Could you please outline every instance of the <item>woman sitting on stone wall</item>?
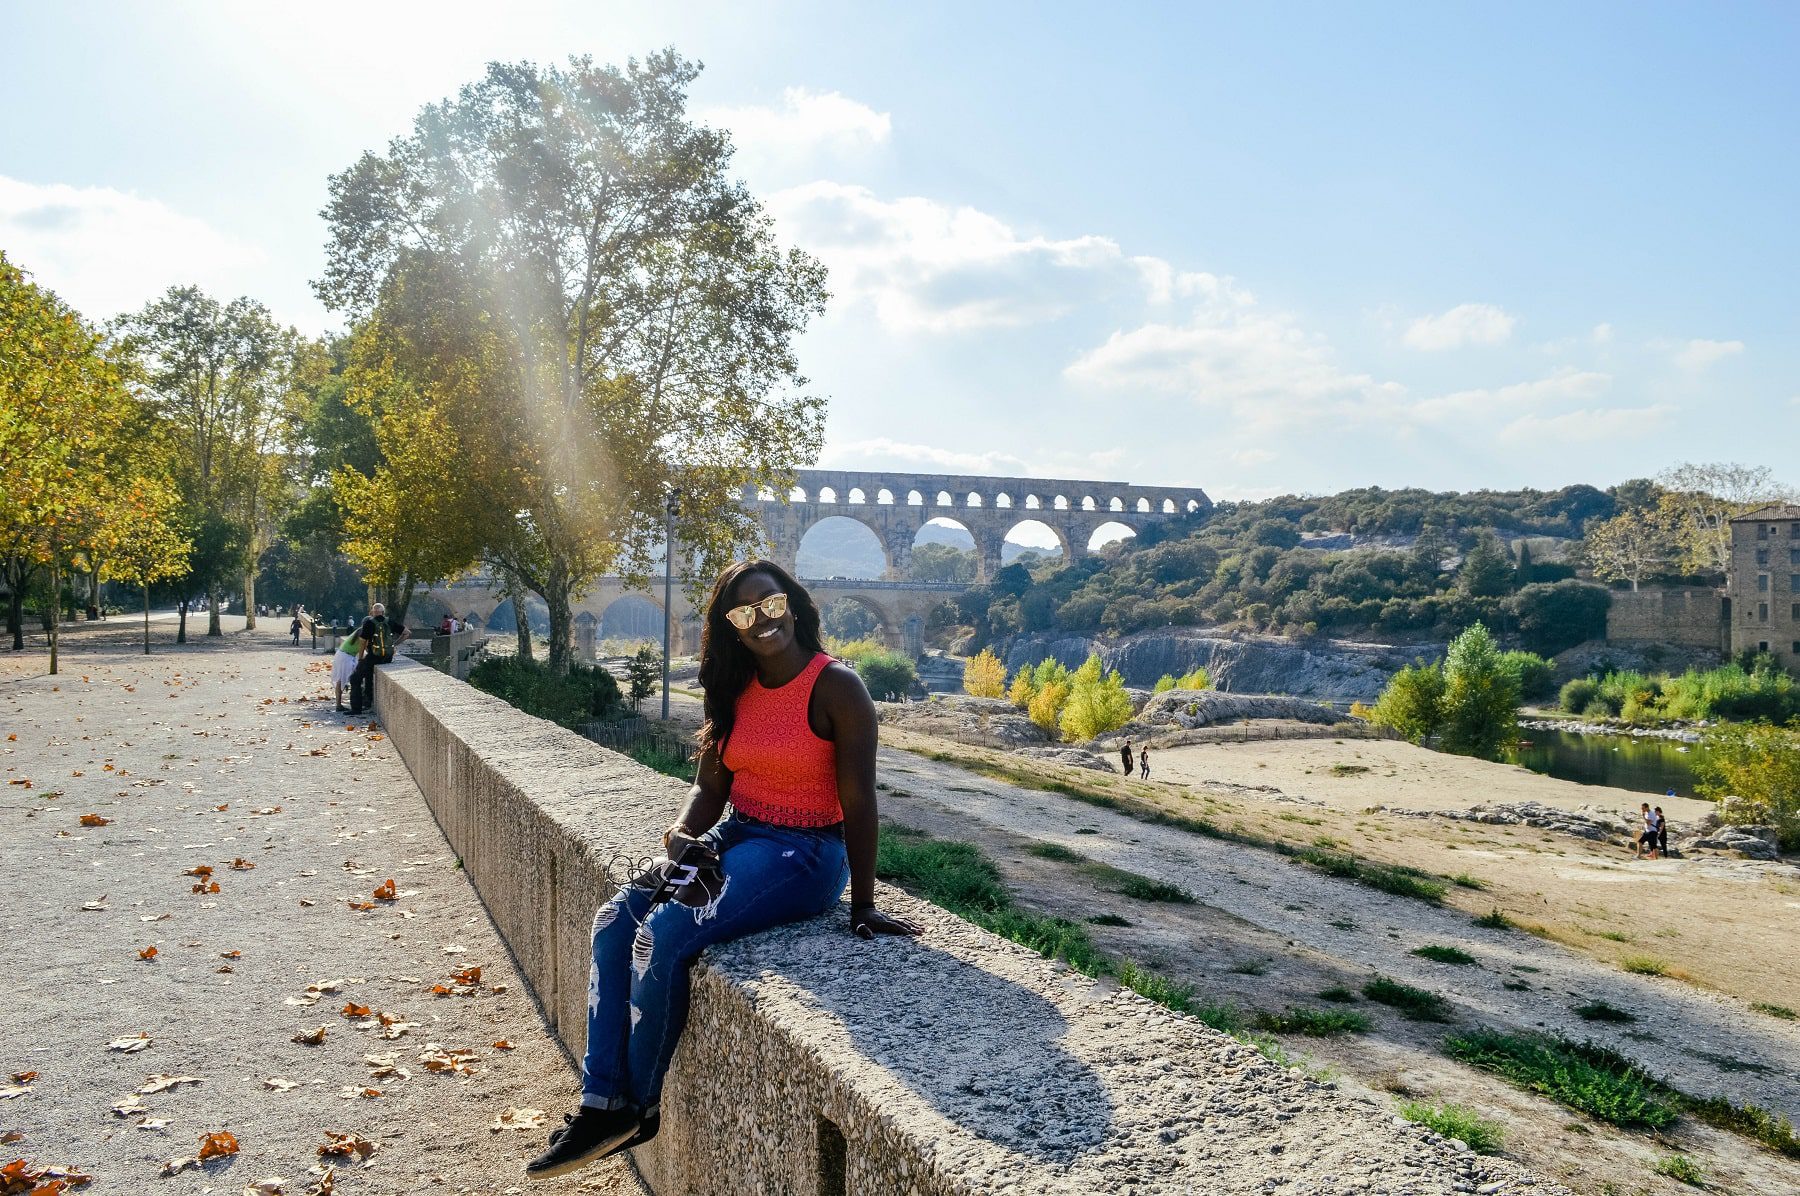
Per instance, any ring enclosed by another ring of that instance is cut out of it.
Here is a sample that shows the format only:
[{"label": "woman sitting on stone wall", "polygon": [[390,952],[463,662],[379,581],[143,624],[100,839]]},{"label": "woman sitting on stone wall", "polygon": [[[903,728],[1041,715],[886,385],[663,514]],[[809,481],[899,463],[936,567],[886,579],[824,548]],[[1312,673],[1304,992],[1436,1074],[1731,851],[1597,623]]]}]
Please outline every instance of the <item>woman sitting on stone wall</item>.
[{"label": "woman sitting on stone wall", "polygon": [[878,716],[858,674],[822,651],[819,609],[805,590],[778,565],[761,559],[732,565],[714,583],[703,631],[699,677],[706,694],[697,777],[682,815],[663,835],[669,858],[605,903],[595,917],[581,1105],[525,1170],[533,1177],[558,1176],[655,1136],[662,1083],[687,1017],[690,963],[705,946],[820,914],[838,904],[847,878],[851,885],[850,930],[861,939],[918,933],[917,926],[878,912],[873,901],[877,830],[875,771]]}]

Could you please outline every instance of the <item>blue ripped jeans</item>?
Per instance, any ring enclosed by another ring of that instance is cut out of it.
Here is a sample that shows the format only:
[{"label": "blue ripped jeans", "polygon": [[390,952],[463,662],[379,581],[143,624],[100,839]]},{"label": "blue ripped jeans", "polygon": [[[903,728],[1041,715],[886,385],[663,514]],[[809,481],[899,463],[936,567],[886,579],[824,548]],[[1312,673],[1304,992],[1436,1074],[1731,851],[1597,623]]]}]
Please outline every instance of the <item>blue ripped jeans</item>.
[{"label": "blue ripped jeans", "polygon": [[817,915],[837,905],[850,872],[840,831],[774,826],[733,814],[701,837],[719,854],[726,886],[710,915],[671,900],[649,910],[651,890],[631,884],[599,908],[592,929],[593,963],[589,978],[587,1044],[583,1064],[582,1104],[613,1108],[625,1098],[645,1109],[658,1105],[663,1081],[687,1017],[690,987],[689,965],[706,946]]}]

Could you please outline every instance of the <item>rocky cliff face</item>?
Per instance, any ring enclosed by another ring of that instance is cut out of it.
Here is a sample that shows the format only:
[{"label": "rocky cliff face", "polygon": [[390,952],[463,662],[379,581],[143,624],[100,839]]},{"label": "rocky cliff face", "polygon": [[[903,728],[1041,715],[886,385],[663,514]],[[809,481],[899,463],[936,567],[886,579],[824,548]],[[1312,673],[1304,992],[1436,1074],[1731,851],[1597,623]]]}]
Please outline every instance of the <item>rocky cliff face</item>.
[{"label": "rocky cliff face", "polygon": [[1216,689],[1237,693],[1287,694],[1330,700],[1374,700],[1393,673],[1417,656],[1433,660],[1443,655],[1444,645],[1423,645],[1412,648],[1324,639],[1303,642],[1268,636],[1236,636],[1202,630],[1171,629],[1137,634],[1112,641],[1088,637],[1037,633],[1018,636],[995,647],[1011,672],[1052,655],[1073,670],[1091,653],[1098,652],[1107,668],[1119,670],[1128,686],[1150,687],[1164,674],[1179,676],[1197,666],[1206,667]]}]

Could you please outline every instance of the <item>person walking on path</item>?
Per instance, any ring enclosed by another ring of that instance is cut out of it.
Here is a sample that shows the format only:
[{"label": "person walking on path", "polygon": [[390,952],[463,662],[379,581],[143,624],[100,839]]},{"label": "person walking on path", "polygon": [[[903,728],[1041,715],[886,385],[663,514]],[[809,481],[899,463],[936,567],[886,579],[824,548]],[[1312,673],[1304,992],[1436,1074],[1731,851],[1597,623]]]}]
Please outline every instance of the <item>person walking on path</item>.
[{"label": "person walking on path", "polygon": [[351,683],[352,676],[359,663],[358,659],[361,643],[356,633],[346,636],[339,647],[333,654],[331,678],[333,684],[336,710],[341,713],[349,713],[344,703],[344,688]]},{"label": "person walking on path", "polygon": [[[551,1137],[548,1148],[525,1166],[530,1178],[551,1178],[649,1140],[657,1133],[662,1083],[687,1018],[690,964],[705,946],[814,916],[836,907],[847,879],[852,890],[848,929],[861,940],[918,933],[918,926],[878,911],[874,899],[877,816],[875,776],[878,718],[859,675],[822,651],[817,603],[786,571],[765,559],[733,564],[716,581],[706,610],[699,661],[705,713],[697,773],[684,810],[663,836],[670,861],[661,861],[602,905],[594,918],[580,1106]],[[728,801],[734,813],[720,821]]]},{"label": "person walking on path", "polygon": [[292,645],[297,647],[302,624],[303,606],[295,606],[289,630]]},{"label": "person walking on path", "polygon": [[1149,759],[1150,753],[1148,747],[1146,746],[1139,750],[1138,756],[1139,762],[1141,779],[1148,781],[1150,775],[1150,763]]},{"label": "person walking on path", "polygon": [[1650,858],[1656,858],[1655,853],[1657,842],[1656,817],[1648,803],[1641,803],[1642,828],[1638,836],[1633,858],[1642,858],[1648,853]]},{"label": "person walking on path", "polygon": [[1659,858],[1666,858],[1668,854],[1668,830],[1667,819],[1661,807],[1657,806],[1652,810],[1656,821],[1657,851]]},{"label": "person walking on path", "polygon": [[361,656],[351,676],[351,697],[349,714],[358,715],[373,704],[373,675],[376,665],[391,663],[396,645],[406,637],[406,630],[399,620],[387,616],[384,604],[376,603],[355,634],[360,643]]},{"label": "person walking on path", "polygon": [[1134,768],[1133,751],[1131,741],[1127,738],[1120,750],[1123,774],[1128,778],[1132,775]]}]

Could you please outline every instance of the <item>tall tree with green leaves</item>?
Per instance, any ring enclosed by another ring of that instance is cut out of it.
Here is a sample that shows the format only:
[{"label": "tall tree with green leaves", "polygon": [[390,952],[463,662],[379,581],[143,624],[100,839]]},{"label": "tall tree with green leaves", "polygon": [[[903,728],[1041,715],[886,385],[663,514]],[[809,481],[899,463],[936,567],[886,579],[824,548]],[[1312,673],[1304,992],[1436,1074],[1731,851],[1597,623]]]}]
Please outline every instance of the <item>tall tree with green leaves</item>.
[{"label": "tall tree with green leaves", "polygon": [[1581,550],[1595,577],[1603,581],[1628,581],[1635,592],[1643,578],[1678,566],[1684,554],[1684,531],[1688,524],[1686,511],[1674,503],[1664,501],[1653,505],[1629,507],[1607,520],[1592,523],[1584,530]]},{"label": "tall tree with green leaves", "polygon": [[1683,567],[1690,572],[1725,573],[1730,561],[1730,519],[1764,504],[1794,500],[1796,493],[1793,487],[1779,482],[1768,466],[1748,466],[1732,462],[1684,463],[1671,467],[1655,479],[1663,487],[1674,510],[1678,513]]},{"label": "tall tree with green leaves", "polygon": [[794,468],[815,458],[821,442],[823,401],[804,394],[793,342],[825,304],[824,269],[805,253],[781,250],[761,204],[727,174],[732,150],[728,136],[691,121],[686,91],[700,69],[669,50],[616,69],[576,57],[565,67],[496,63],[455,96],[423,109],[410,132],[332,178],[326,270],[315,289],[329,305],[359,315],[379,310],[386,345],[409,378],[457,424],[466,475],[479,480],[509,521],[484,548],[485,559],[541,596],[549,609],[551,667],[566,670],[571,654],[572,597],[608,570],[645,581],[662,534],[666,492],[680,493],[679,550],[693,580],[761,536],[739,499],[747,486],[787,492]]},{"label": "tall tree with green leaves", "polygon": [[1445,751],[1493,760],[1517,737],[1516,722],[1519,703],[1519,680],[1485,627],[1478,621],[1451,641],[1444,665],[1441,732],[1442,744]]},{"label": "tall tree with green leaves", "polygon": [[125,582],[140,588],[143,606],[143,653],[150,654],[150,584],[186,573],[191,542],[182,534],[178,511],[179,497],[173,485],[161,478],[135,477],[114,505],[104,525],[101,548],[102,572],[107,579]]}]

